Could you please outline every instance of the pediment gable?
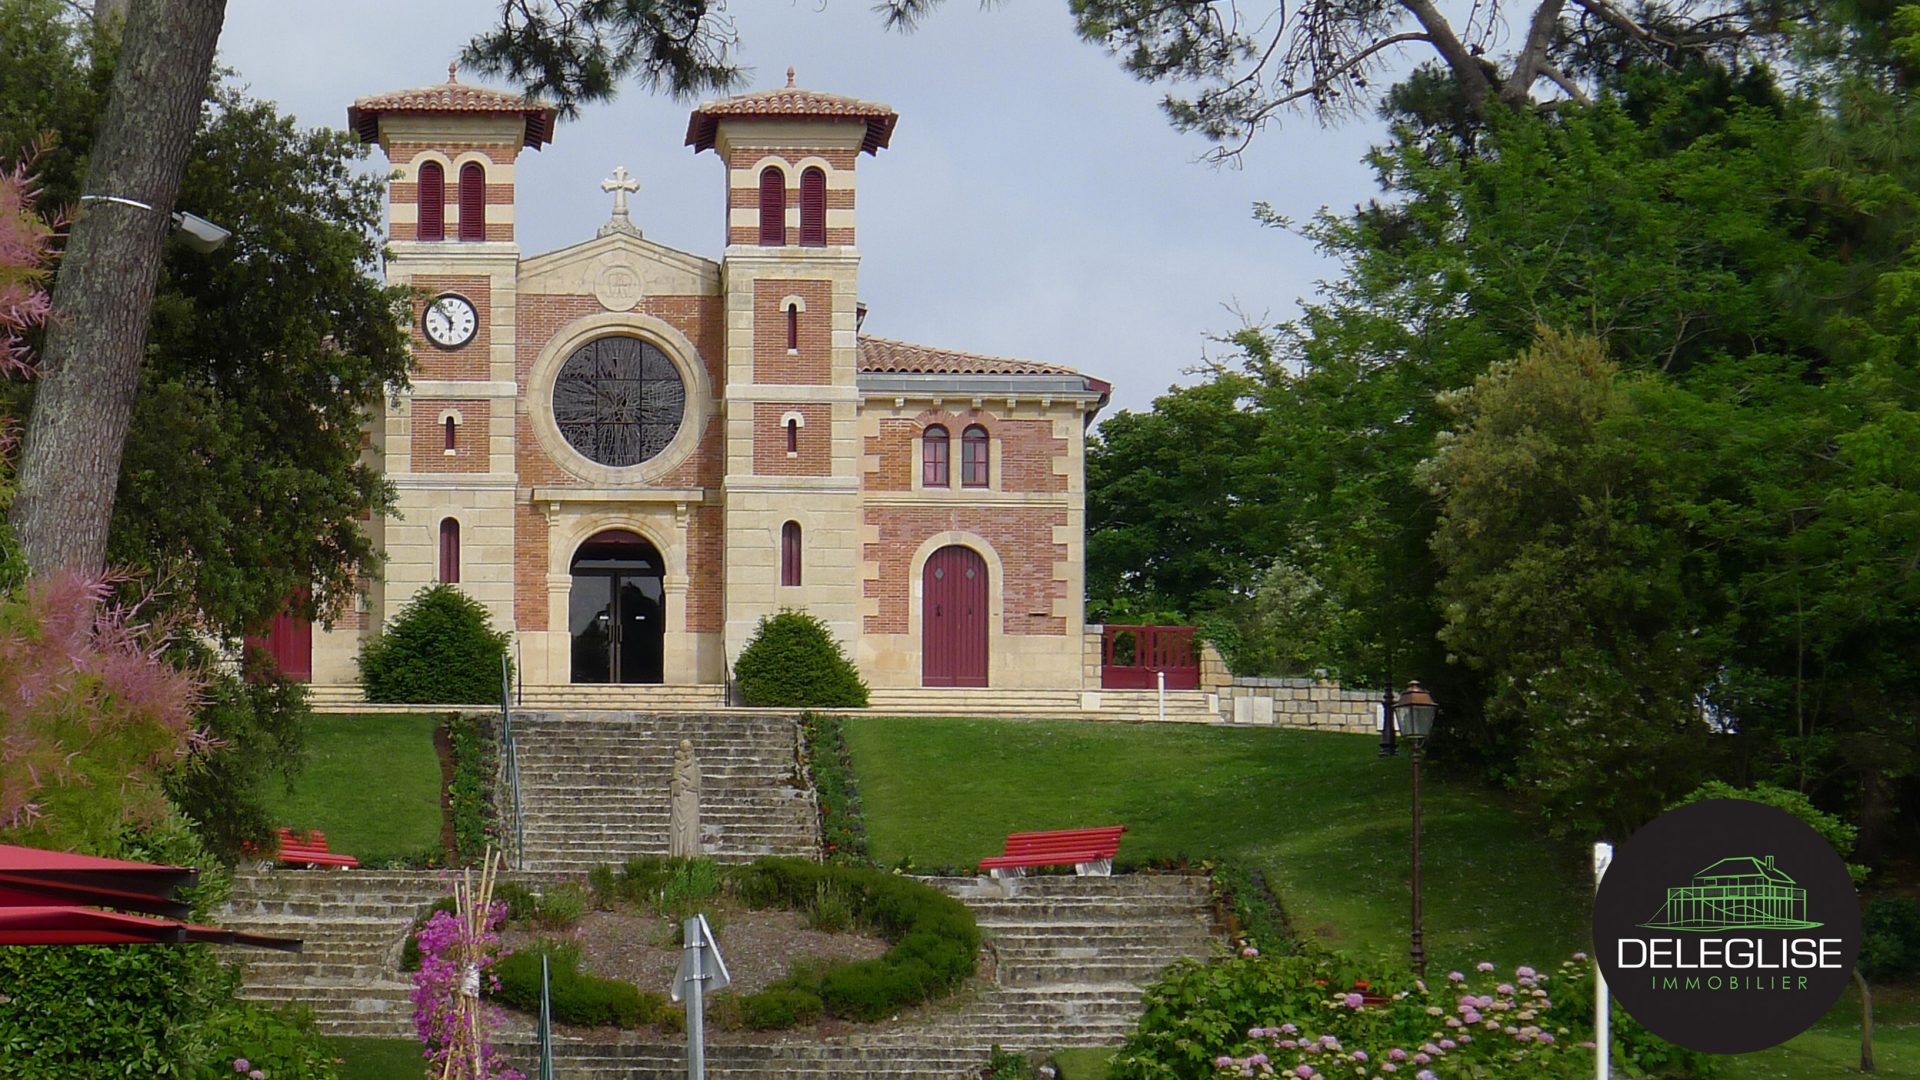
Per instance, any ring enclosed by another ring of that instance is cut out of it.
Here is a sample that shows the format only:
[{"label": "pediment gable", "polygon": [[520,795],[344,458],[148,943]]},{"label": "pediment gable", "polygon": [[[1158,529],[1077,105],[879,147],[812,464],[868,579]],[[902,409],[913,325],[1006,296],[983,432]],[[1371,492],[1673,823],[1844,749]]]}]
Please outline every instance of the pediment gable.
[{"label": "pediment gable", "polygon": [[599,297],[604,305],[619,311],[648,295],[717,295],[720,290],[720,264],[620,231],[575,245],[522,260],[518,277],[518,291],[524,295],[589,295]]}]

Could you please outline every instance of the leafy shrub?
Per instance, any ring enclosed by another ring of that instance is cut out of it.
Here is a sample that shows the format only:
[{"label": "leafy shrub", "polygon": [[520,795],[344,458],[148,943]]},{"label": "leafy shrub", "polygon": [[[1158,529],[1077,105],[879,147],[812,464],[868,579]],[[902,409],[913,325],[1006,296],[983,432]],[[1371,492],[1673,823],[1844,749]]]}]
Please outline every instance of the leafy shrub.
[{"label": "leafy shrub", "polygon": [[1920,900],[1894,895],[1881,895],[1874,898],[1867,904],[1862,920],[1863,942],[1860,961],[1863,973],[1871,978],[1900,980],[1920,976]]},{"label": "leafy shrub", "polygon": [[[1427,989],[1405,973],[1380,979],[1350,957],[1316,948],[1285,956],[1262,955],[1256,950],[1207,963],[1180,961],[1147,991],[1139,1027],[1111,1062],[1113,1080],[1181,1080],[1264,1072],[1263,1065],[1284,1076],[1304,1063],[1312,1073],[1347,1075],[1378,1062],[1404,1061],[1421,1052],[1431,1056],[1434,1074],[1492,1080],[1572,1080],[1593,1075],[1592,964],[1580,953],[1549,973],[1522,967],[1504,975],[1485,963],[1475,971],[1438,974]],[[1719,1059],[1663,1042],[1616,1009],[1613,1019],[1615,1059],[1624,1076],[1706,1080],[1720,1075]],[[1463,1001],[1463,994],[1495,999],[1484,1016]],[[1498,1030],[1512,1024],[1524,1039]]]},{"label": "leafy shrub", "polygon": [[537,898],[531,918],[535,924],[550,930],[566,929],[578,923],[585,913],[588,902],[588,893],[577,884],[565,883],[548,889]]},{"label": "leafy shrub", "polygon": [[751,1030],[779,1030],[812,1023],[821,1016],[824,1006],[819,994],[799,988],[772,987],[761,992],[740,997],[738,1002],[742,1025]]},{"label": "leafy shrub", "polygon": [[744,703],[750,706],[794,708],[866,707],[869,691],[841,646],[824,622],[807,612],[785,609],[762,620],[736,662],[734,675]]},{"label": "leafy shrub", "polygon": [[[886,953],[874,959],[831,963],[821,968],[797,966],[789,975],[760,993],[798,989],[819,995],[827,1015],[870,1022],[953,989],[973,973],[981,936],[973,916],[964,904],[916,880],[872,869],[819,864],[792,859],[761,859],[738,872],[734,892],[749,904],[804,910],[820,896],[822,885],[843,890],[851,904],[851,920],[874,930],[892,945]],[[741,999],[742,1008],[752,1014],[754,994]]]},{"label": "leafy shrub", "polygon": [[984,1080],[1033,1080],[1036,1074],[1032,1064],[1024,1054],[1005,1050],[997,1043],[991,1047],[988,1063],[983,1074]]},{"label": "leafy shrub", "polygon": [[365,644],[358,659],[362,687],[369,702],[428,704],[497,704],[500,698],[502,661],[507,654],[508,634],[494,630],[486,608],[453,585],[438,582],[416,594],[383,631]]},{"label": "leafy shrub", "polygon": [[[1712,799],[1740,799],[1760,803],[1786,812],[1801,820],[1827,841],[1844,861],[1852,854],[1857,837],[1857,828],[1841,818],[1818,809],[1806,795],[1798,791],[1763,782],[1744,788],[1713,779],[1700,785],[1671,805],[1680,806]],[[1856,884],[1866,879],[1867,869],[1861,865],[1847,863],[1847,869]]]},{"label": "leafy shrub", "polygon": [[1286,951],[1296,940],[1284,909],[1258,866],[1246,860],[1230,859],[1214,861],[1210,878],[1217,905],[1225,909],[1226,921],[1237,939],[1269,951]]},{"label": "leafy shrub", "polygon": [[478,864],[497,835],[497,814],[493,796],[498,757],[498,746],[491,718],[453,714],[445,722],[454,772],[447,792],[455,836],[455,857],[464,865]]},{"label": "leafy shrub", "polygon": [[625,981],[597,976],[580,970],[581,951],[576,943],[543,941],[496,961],[489,970],[497,983],[489,995],[504,1004],[532,1013],[540,1009],[541,955],[547,956],[552,1017],[559,1022],[584,1026],[613,1026],[630,1029],[653,1023],[674,1027],[680,1015],[670,1006],[664,994],[642,990]]},{"label": "leafy shrub", "polygon": [[302,1008],[274,1009],[258,1003],[234,1000],[211,1019],[203,1031],[209,1048],[199,1067],[190,1074],[195,1080],[227,1080],[258,1069],[274,1080],[335,1080],[334,1055],[322,1038],[308,1010]]},{"label": "leafy shrub", "polygon": [[829,714],[806,713],[801,719],[809,766],[820,807],[825,854],[829,862],[857,865],[871,865],[862,808],[858,795],[840,718]]}]

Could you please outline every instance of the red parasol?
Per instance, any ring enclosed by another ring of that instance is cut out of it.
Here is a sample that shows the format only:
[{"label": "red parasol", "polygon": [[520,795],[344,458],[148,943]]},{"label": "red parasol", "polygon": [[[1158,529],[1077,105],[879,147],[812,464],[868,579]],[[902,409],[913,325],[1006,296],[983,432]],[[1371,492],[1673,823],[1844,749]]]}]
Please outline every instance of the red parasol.
[{"label": "red parasol", "polygon": [[[196,869],[140,863],[0,844],[0,945],[48,945],[204,942],[214,944],[234,944],[299,952],[301,941],[239,932],[180,921],[191,909],[172,896],[177,888],[194,883]],[[95,905],[164,916],[156,918],[96,910]]]}]

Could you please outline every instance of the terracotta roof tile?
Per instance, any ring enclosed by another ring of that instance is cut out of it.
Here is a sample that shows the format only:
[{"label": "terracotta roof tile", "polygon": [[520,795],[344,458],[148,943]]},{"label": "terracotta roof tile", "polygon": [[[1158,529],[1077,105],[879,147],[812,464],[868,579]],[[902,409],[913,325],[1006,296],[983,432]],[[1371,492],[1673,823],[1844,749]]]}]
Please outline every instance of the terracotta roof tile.
[{"label": "terracotta roof tile", "polygon": [[1080,375],[1077,371],[1057,365],[935,348],[895,340],[862,335],[859,339],[858,369],[862,372],[887,373],[990,375],[997,374],[1032,375]]},{"label": "terracotta roof tile", "polygon": [[786,87],[744,94],[703,103],[691,114],[685,143],[699,152],[712,147],[720,118],[764,118],[815,117],[865,120],[868,129],[861,148],[871,154],[887,146],[898,117],[891,107],[884,104],[794,87],[790,82]]},{"label": "terracotta roof tile", "polygon": [[364,141],[371,142],[378,138],[378,121],[381,115],[391,113],[520,113],[526,118],[525,145],[536,148],[551,140],[555,113],[553,107],[517,94],[479,85],[457,83],[451,79],[444,83],[358,98],[348,112],[349,127]]}]

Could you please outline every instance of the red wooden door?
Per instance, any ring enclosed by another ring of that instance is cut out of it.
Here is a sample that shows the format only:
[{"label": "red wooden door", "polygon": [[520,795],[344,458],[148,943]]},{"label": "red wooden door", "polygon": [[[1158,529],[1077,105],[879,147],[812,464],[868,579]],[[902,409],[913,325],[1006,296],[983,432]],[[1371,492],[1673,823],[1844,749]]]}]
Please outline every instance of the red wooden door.
[{"label": "red wooden door", "polygon": [[[294,614],[289,610],[284,610],[274,617],[264,636],[248,635],[245,640],[245,647],[263,652],[280,674],[292,681],[310,682],[312,678],[313,631],[311,622]],[[295,602],[306,599],[302,594]]]},{"label": "red wooden door", "polygon": [[923,685],[930,687],[984,687],[988,685],[988,622],[989,612],[987,570],[983,558],[971,549],[956,545],[939,549],[928,559],[923,572]]}]

